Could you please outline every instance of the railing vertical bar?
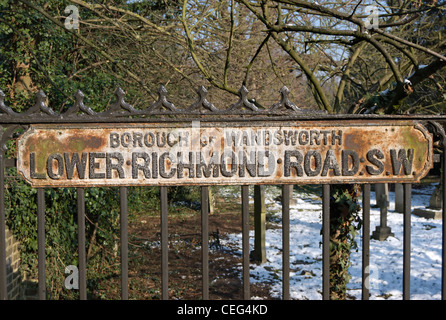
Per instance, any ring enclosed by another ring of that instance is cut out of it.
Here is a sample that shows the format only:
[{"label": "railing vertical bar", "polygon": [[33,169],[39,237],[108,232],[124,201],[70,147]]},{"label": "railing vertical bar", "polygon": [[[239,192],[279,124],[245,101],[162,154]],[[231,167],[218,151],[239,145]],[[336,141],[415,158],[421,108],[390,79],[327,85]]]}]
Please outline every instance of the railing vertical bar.
[{"label": "railing vertical bar", "polygon": [[0,300],[7,300],[7,287],[6,254],[6,226],[5,203],[5,195],[4,186],[5,188],[4,180],[5,176],[4,171],[5,165],[4,152],[2,149],[0,152]]},{"label": "railing vertical bar", "polygon": [[330,277],[329,273],[330,265],[330,255],[329,251],[330,239],[330,185],[326,184],[323,185],[322,204],[322,216],[323,214],[322,229],[323,246],[322,248],[323,262],[322,271],[322,286],[323,288],[322,292],[322,296],[323,300],[330,300]]},{"label": "railing vertical bar", "polygon": [[207,186],[201,186],[201,216],[202,248],[202,296],[203,300],[209,300],[209,228],[208,224],[209,216],[209,191]]},{"label": "railing vertical bar", "polygon": [[369,289],[370,285],[369,281],[370,269],[369,261],[370,253],[370,192],[371,188],[370,184],[364,184],[363,187],[363,221],[362,230],[363,234],[362,241],[362,300],[369,300]]},{"label": "railing vertical bar", "polygon": [[243,269],[243,299],[247,300],[250,299],[250,285],[249,254],[249,186],[245,185],[242,188],[242,240],[243,262],[242,261]]},{"label": "railing vertical bar", "polygon": [[86,257],[85,234],[85,195],[84,188],[76,188],[77,196],[77,210],[78,218],[77,217],[78,224],[78,248],[79,270],[79,288],[80,300],[87,300],[86,285]]},{"label": "railing vertical bar", "polygon": [[282,296],[283,300],[290,300],[290,280],[289,273],[290,269],[289,265],[290,261],[290,219],[289,215],[290,207],[290,198],[293,185],[282,185],[282,250],[283,264],[282,291]]},{"label": "railing vertical bar", "polygon": [[442,300],[446,300],[446,204],[446,147],[446,136],[443,136],[443,143],[442,166],[442,198],[443,202],[442,209],[442,292],[441,294]]},{"label": "railing vertical bar", "polygon": [[45,188],[37,188],[37,218],[38,240],[38,297],[41,301],[46,299],[46,291],[45,260],[45,198]]},{"label": "railing vertical bar", "polygon": [[411,183],[404,183],[404,200],[403,204],[404,208],[403,237],[403,300],[410,300],[410,268],[411,232]]},{"label": "railing vertical bar", "polygon": [[120,224],[121,246],[121,300],[128,300],[129,293],[128,292],[128,206],[127,197],[128,189],[124,186],[120,186]]},{"label": "railing vertical bar", "polygon": [[168,206],[167,187],[163,186],[160,189],[160,198],[161,204],[160,202],[161,218],[161,249],[162,253],[161,264],[161,275],[162,273],[161,283],[162,289],[161,293],[161,297],[164,301],[168,299],[168,227],[167,223],[168,213]]}]

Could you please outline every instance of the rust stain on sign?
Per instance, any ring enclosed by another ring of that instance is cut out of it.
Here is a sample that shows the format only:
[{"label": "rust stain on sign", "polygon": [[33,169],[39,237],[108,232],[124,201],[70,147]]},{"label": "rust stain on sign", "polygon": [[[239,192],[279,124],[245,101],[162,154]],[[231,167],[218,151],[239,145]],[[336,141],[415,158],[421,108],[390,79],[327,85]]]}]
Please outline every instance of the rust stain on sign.
[{"label": "rust stain on sign", "polygon": [[166,123],[110,125],[33,125],[18,139],[18,170],[33,187],[79,186],[188,185],[294,184],[416,182],[427,174],[432,165],[433,152],[432,137],[423,126],[414,121],[370,122],[353,121],[321,122],[302,122],[285,125],[279,122],[270,121],[241,123],[218,122],[212,123],[195,121],[191,123]]}]

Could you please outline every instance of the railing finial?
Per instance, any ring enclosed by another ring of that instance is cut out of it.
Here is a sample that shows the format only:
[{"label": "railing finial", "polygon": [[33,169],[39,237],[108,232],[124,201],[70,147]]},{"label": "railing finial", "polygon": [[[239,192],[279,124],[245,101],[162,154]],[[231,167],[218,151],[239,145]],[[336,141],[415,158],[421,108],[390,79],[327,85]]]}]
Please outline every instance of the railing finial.
[{"label": "railing finial", "polygon": [[155,111],[159,111],[163,110],[161,108],[163,107],[167,109],[167,112],[181,112],[181,110],[175,107],[175,105],[167,100],[167,94],[168,92],[166,88],[165,88],[162,84],[158,90],[158,100],[154,103],[148,107],[147,111],[151,112]]},{"label": "railing finial", "polygon": [[2,90],[0,88],[0,110],[7,114],[11,116],[18,115],[17,113],[13,111],[10,107],[7,106],[4,102],[6,96]]},{"label": "railing finial", "polygon": [[207,96],[208,92],[206,88],[204,86],[200,86],[197,90],[198,97],[199,97],[197,101],[192,104],[188,109],[187,107],[187,111],[201,110],[201,108],[204,108],[214,113],[217,113],[221,111],[212,104],[212,103],[207,100]]},{"label": "railing finial", "polygon": [[243,110],[244,107],[248,109],[250,111],[255,112],[259,111],[258,107],[254,104],[249,101],[247,97],[249,92],[247,88],[243,85],[242,86],[238,92],[240,97],[239,101],[229,107],[227,111],[234,111],[238,109]]},{"label": "railing finial", "polygon": [[289,96],[290,90],[285,86],[284,86],[280,89],[281,99],[279,102],[274,104],[269,110],[272,111],[277,109],[284,108],[283,107],[289,110],[294,110],[292,111],[298,112],[302,111],[301,109],[297,107],[294,103],[289,100]]}]

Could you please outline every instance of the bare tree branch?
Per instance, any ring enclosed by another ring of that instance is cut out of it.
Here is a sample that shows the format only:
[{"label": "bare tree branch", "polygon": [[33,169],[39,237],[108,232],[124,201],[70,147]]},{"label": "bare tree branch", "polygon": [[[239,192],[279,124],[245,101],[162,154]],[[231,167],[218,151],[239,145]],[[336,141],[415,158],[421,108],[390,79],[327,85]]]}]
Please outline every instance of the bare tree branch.
[{"label": "bare tree branch", "polygon": [[118,68],[136,81],[146,90],[148,94],[155,98],[156,96],[151,91],[143,82],[139,77],[132,72],[126,67],[116,62],[113,56],[112,56],[96,45],[91,41],[80,34],[74,31],[74,29],[66,29],[64,25],[59,21],[55,19],[49,14],[44,10],[38,6],[25,0],[18,0],[30,8],[37,11],[43,15],[48,19],[58,26],[65,29],[65,30],[73,35],[91,47],[95,49],[98,53],[111,62],[115,64]]}]

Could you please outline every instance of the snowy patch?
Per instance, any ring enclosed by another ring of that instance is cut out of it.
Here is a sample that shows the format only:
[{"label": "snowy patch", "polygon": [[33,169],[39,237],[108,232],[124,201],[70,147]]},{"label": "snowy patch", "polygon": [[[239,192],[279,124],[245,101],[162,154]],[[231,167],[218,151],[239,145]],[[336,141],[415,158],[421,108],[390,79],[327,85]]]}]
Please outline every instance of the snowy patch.
[{"label": "snowy patch", "polygon": [[[299,194],[295,191],[292,197],[297,198],[297,203],[290,207],[290,295],[292,299],[313,300],[322,299],[322,249],[320,245],[321,239],[321,212],[322,204],[320,200],[312,198],[307,194]],[[420,300],[441,299],[441,248],[442,224],[441,220],[432,220],[411,215],[411,299]],[[389,299],[402,299],[403,241],[403,215],[394,211],[395,205],[395,197],[394,192],[389,192],[389,198],[390,204],[388,214],[388,224],[395,236],[389,238],[385,241],[370,240],[370,300]],[[282,298],[282,232],[280,228],[266,230],[267,259],[266,263],[259,265],[252,263],[250,267],[250,282],[270,283],[272,297]],[[348,286],[348,294],[357,299],[361,299],[362,233],[357,239],[359,250],[352,253],[352,266],[349,270],[352,277]],[[412,209],[427,206],[435,185],[427,185],[420,189],[413,188],[412,203]],[[269,187],[267,191],[268,210],[273,210],[279,218],[276,224],[280,227],[281,203],[273,200],[281,189]],[[240,248],[236,253],[241,254],[241,234],[230,234],[227,239],[222,241],[222,245],[233,248]],[[374,231],[379,224],[380,213],[379,208],[371,208],[370,232]],[[254,249],[254,231],[250,232],[250,250]],[[376,203],[373,191],[371,197],[371,207]]]}]

